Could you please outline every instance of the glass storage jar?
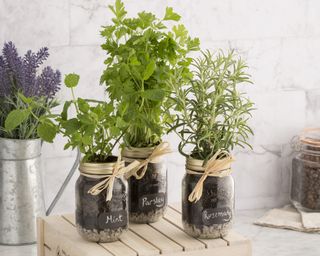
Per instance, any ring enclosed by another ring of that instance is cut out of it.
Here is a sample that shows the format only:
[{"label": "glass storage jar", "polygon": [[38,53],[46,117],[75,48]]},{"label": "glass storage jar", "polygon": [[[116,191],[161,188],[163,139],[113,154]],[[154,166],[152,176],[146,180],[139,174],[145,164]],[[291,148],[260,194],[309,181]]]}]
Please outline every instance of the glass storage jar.
[{"label": "glass storage jar", "polygon": [[302,133],[298,140],[296,144],[296,148],[297,152],[295,156],[292,161],[291,186],[290,199],[294,206],[300,210],[305,211],[311,211],[320,212],[320,129],[308,129]]},{"label": "glass storage jar", "polygon": [[[136,223],[152,223],[158,221],[164,214],[167,204],[167,166],[164,157],[157,157],[146,164],[146,169],[143,171],[144,166],[137,171],[137,175],[133,175],[128,178],[129,196],[129,220]],[[133,160],[143,161],[149,157],[154,149],[155,148],[135,148],[126,148],[123,152],[123,158],[128,166]]]},{"label": "glass storage jar", "polygon": [[[187,172],[184,177],[182,183],[182,219],[185,232],[194,237],[207,239],[210,238],[217,238],[226,236],[232,227],[234,212],[234,181],[232,176],[230,175],[222,177],[211,176],[207,176],[203,183],[203,189],[201,198],[198,201],[194,202],[189,201],[189,196],[192,192],[204,173],[200,171],[198,174],[190,174]],[[197,160],[199,164],[198,167],[192,170],[194,173],[202,167],[203,161]]]},{"label": "glass storage jar", "polygon": [[[111,163],[81,163],[79,168],[82,174],[79,177],[76,183],[76,224],[78,232],[84,239],[95,242],[110,242],[118,240],[122,233],[128,229],[128,220],[127,181],[122,177],[115,177],[114,179],[112,191],[112,197],[110,201],[106,201],[108,189],[104,189],[101,193],[94,195],[88,193],[89,190],[100,182],[106,179],[106,175],[111,175],[115,162]],[[122,162],[122,166],[124,166],[124,162]],[[102,179],[98,177],[102,175]]]}]

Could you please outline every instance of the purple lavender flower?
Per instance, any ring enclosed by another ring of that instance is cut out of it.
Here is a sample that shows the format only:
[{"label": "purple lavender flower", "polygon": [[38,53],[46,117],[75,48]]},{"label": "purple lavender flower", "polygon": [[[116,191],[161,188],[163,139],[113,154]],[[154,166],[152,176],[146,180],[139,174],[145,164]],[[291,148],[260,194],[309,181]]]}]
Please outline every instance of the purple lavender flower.
[{"label": "purple lavender flower", "polygon": [[23,58],[18,55],[18,51],[12,41],[4,44],[2,52],[2,56],[0,56],[0,97],[14,95],[17,91],[21,91],[26,97],[38,97],[43,96],[51,100],[59,90],[61,82],[61,75],[58,70],[54,71],[49,67],[45,67],[40,75],[37,76],[37,70],[49,56],[48,49],[47,47],[41,48],[36,54],[29,50],[24,56]]}]

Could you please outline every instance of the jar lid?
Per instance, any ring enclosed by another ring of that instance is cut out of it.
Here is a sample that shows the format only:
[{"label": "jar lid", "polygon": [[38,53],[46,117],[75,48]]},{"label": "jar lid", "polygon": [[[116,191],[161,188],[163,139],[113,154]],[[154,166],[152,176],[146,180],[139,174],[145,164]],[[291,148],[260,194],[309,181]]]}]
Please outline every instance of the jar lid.
[{"label": "jar lid", "polygon": [[[87,174],[94,175],[111,175],[116,164],[116,162],[104,163],[86,163],[80,162],[79,168],[80,172]],[[121,161],[120,164],[120,168],[122,168],[125,166],[124,161]]]},{"label": "jar lid", "polygon": [[301,143],[309,145],[309,146],[320,147],[320,128],[310,128],[303,130],[303,131],[300,135],[299,139]]}]

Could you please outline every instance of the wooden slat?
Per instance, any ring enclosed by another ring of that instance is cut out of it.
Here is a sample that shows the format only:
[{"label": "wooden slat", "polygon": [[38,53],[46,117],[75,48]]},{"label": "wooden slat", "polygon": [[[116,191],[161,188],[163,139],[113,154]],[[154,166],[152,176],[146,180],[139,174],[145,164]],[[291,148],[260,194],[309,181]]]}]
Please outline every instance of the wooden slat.
[{"label": "wooden slat", "polygon": [[164,256],[179,256],[177,255],[186,256],[252,256],[251,246],[248,244],[241,244],[243,245],[230,246],[214,248],[211,248],[199,251],[190,251],[184,252],[180,254],[167,254]]},{"label": "wooden slat", "polygon": [[[164,217],[165,219],[182,230],[184,230],[183,227],[181,218],[181,214],[179,213],[171,207],[169,206]],[[208,248],[212,248],[223,247],[227,246],[227,242],[225,240],[218,238],[220,239],[196,239],[202,242]]]},{"label": "wooden slat", "polygon": [[160,250],[155,247],[137,235],[131,231],[129,229],[129,231],[121,235],[120,240],[128,246],[132,248],[137,252],[139,256],[153,256],[158,255],[160,254]]},{"label": "wooden slat", "polygon": [[169,222],[163,219],[160,220],[154,223],[149,224],[163,234],[183,247],[185,251],[196,250],[200,250],[205,249],[205,244],[204,244],[198,240],[193,238],[180,229]]},{"label": "wooden slat", "polygon": [[138,254],[132,249],[126,245],[124,244],[120,241],[114,241],[116,242],[106,243],[99,243],[102,247],[106,249],[110,252],[115,256],[137,256]]},{"label": "wooden slat", "polygon": [[[120,256],[124,255],[129,256],[136,256],[138,255],[136,251],[129,247],[125,244],[120,241],[114,241],[116,242],[108,243],[99,243],[101,246],[110,252],[115,256]],[[64,214],[62,217],[66,219],[68,221],[74,226],[76,225],[75,222],[75,216],[72,214]]]},{"label": "wooden slat", "polygon": [[168,238],[162,234],[158,232],[153,228],[151,226],[147,225],[136,224],[130,223],[130,230],[138,235],[159,249],[162,254],[170,253],[179,252],[183,251],[183,248],[179,245]]},{"label": "wooden slat", "polygon": [[112,254],[102,247],[96,243],[90,242],[83,239],[81,237],[76,230],[74,226],[60,216],[49,216],[44,221],[44,240],[45,244],[49,246],[54,252],[58,250],[63,251],[65,255],[74,256],[89,256],[93,255],[98,256],[112,256]]},{"label": "wooden slat", "polygon": [[37,220],[37,255],[40,256],[45,256],[44,239],[44,222],[42,218],[40,217],[38,217]]},{"label": "wooden slat", "polygon": [[238,234],[233,231],[230,231],[228,235],[222,238],[226,241],[227,241],[228,245],[231,246],[235,245],[244,244],[250,242],[250,240],[241,235]]}]

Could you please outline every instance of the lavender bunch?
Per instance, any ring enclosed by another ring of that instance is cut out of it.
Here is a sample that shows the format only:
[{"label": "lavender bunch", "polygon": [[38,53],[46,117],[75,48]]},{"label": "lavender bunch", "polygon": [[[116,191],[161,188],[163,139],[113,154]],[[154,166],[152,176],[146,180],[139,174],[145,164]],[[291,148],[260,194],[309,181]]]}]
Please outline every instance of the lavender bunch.
[{"label": "lavender bunch", "polygon": [[37,104],[33,111],[38,118],[48,112],[48,110],[57,105],[55,98],[56,93],[59,91],[61,83],[61,74],[58,70],[54,70],[48,66],[39,71],[40,66],[46,61],[49,56],[48,48],[44,47],[35,53],[30,50],[23,56],[19,56],[17,49],[11,41],[4,44],[0,58],[0,137],[20,139],[26,139],[37,138],[37,132],[38,120],[33,116],[29,116],[23,120],[19,126],[12,130],[5,129],[5,122],[10,113],[25,109],[29,106],[25,99],[30,98]]}]

